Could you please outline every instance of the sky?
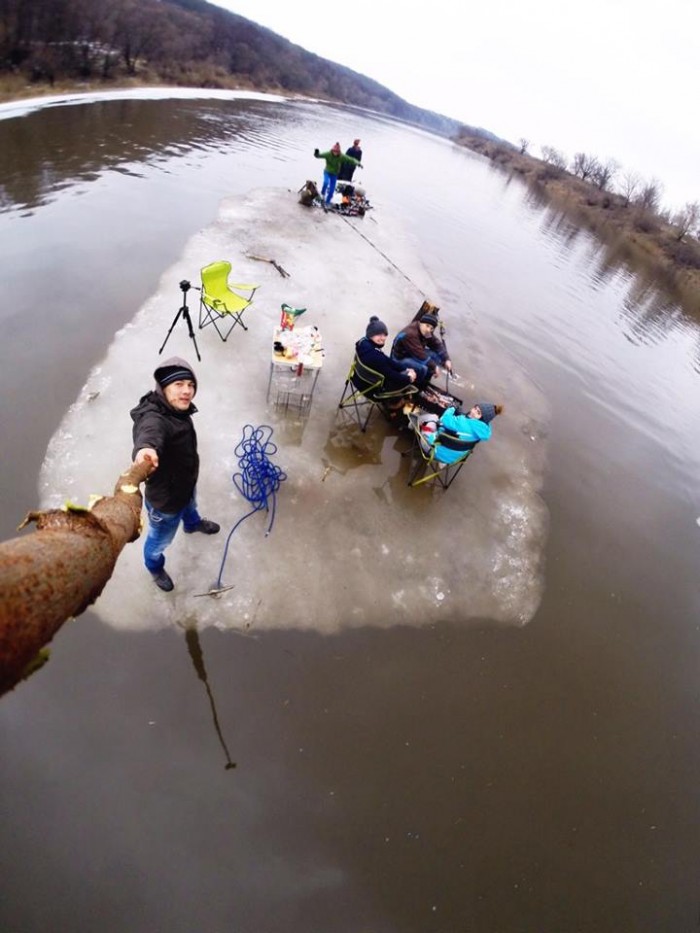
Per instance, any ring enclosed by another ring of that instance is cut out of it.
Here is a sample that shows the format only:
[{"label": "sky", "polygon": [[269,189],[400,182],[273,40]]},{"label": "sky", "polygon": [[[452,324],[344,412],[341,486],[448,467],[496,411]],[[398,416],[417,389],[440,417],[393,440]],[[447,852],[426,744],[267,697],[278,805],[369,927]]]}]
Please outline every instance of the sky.
[{"label": "sky", "polygon": [[541,145],[553,146],[570,160],[578,151],[620,164],[620,174],[635,172],[646,182],[658,181],[664,206],[674,211],[689,201],[700,201],[700,130],[696,110],[700,69],[700,2],[696,0],[592,0],[576,5],[555,0],[493,0],[473,6],[449,0],[392,4],[363,0],[334,6],[325,0],[296,0],[295,4],[274,0],[217,0],[217,4],[264,26],[312,52],[372,78],[411,103],[492,132],[512,142],[528,139],[532,155],[541,156]]}]

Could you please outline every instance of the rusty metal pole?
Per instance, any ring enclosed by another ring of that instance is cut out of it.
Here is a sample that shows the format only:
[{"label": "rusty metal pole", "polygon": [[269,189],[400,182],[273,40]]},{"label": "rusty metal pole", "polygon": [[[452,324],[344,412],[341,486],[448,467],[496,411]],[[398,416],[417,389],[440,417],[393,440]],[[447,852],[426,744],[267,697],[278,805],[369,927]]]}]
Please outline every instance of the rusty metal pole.
[{"label": "rusty metal pole", "polygon": [[138,466],[133,465],[119,477],[113,496],[100,499],[91,510],[71,509],[29,513],[20,528],[31,522],[37,523],[35,532],[0,544],[0,695],[13,688],[22,678],[27,668],[66,620],[80,614],[97,599],[112,574],[118,556],[125,545],[139,536],[142,501],[139,485],[153,469],[149,462]]}]

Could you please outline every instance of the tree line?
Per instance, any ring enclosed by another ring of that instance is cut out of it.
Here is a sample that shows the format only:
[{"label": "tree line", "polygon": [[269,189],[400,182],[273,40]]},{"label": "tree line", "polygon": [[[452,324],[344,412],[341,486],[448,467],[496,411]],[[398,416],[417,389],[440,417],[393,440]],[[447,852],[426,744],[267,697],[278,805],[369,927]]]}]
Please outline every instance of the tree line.
[{"label": "tree line", "polygon": [[201,0],[0,0],[0,73],[19,75],[32,82],[53,84],[63,81],[92,81],[113,82],[125,78],[187,86],[219,88],[233,87],[311,96],[374,110],[424,127],[445,136],[453,135],[460,124],[448,117],[413,106],[373,80],[309,52],[249,20]]},{"label": "tree line", "polygon": [[[575,153],[570,163],[562,152],[551,146],[545,145],[540,148],[543,162],[559,171],[568,173],[594,185],[601,191],[613,191],[621,197],[624,206],[635,206],[669,224],[675,228],[678,242],[689,236],[700,237],[700,202],[688,202],[676,212],[670,212],[662,207],[663,186],[656,177],[646,181],[637,172],[624,170],[615,159],[603,159],[585,152]],[[520,150],[523,155],[529,146],[527,139],[520,139]]]},{"label": "tree line", "polygon": [[647,257],[667,270],[682,271],[684,281],[693,290],[695,307],[700,289],[700,203],[693,200],[674,212],[661,205],[663,186],[657,179],[644,180],[638,173],[625,171],[615,159],[602,159],[589,153],[577,152],[570,161],[563,152],[550,145],[540,146],[540,158],[529,153],[530,141],[522,137],[516,146],[501,140],[493,141],[474,134],[465,126],[455,135],[455,142],[482,154],[505,170],[550,192],[557,202],[581,216],[596,230],[606,229],[630,243],[642,244],[642,250]]}]

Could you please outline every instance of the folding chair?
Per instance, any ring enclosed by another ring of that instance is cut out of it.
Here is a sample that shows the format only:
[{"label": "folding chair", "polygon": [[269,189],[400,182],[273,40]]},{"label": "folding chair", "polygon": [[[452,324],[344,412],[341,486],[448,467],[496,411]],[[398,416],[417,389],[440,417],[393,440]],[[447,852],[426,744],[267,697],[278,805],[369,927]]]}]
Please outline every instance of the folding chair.
[{"label": "folding chair", "polygon": [[433,442],[431,444],[421,431],[420,422],[416,416],[411,414],[408,418],[414,432],[414,442],[411,451],[411,460],[409,471],[408,486],[413,487],[429,482],[436,483],[446,490],[454,481],[479,441],[466,441],[444,428],[439,427]]},{"label": "folding chair", "polygon": [[391,411],[388,406],[389,402],[417,392],[417,387],[411,385],[388,391],[383,388],[385,380],[384,375],[369,367],[362,362],[356,354],[352,362],[338,407],[340,409],[353,409],[358,425],[362,432],[366,431],[370,418],[375,407],[379,407],[383,415],[389,420]]},{"label": "folding chair", "polygon": [[199,328],[202,329],[212,323],[222,340],[226,341],[233,328],[238,324],[245,330],[248,329],[242,319],[242,314],[251,303],[258,284],[228,283],[228,277],[231,271],[231,263],[227,261],[216,261],[201,269],[201,290],[199,314]]}]

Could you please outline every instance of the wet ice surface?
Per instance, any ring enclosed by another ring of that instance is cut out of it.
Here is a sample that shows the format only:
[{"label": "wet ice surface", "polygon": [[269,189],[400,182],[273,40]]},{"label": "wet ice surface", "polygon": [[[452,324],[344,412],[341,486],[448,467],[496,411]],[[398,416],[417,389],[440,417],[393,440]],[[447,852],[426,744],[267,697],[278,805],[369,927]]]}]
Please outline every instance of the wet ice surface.
[{"label": "wet ice surface", "polygon": [[[539,606],[543,585],[547,511],[539,495],[545,464],[546,406],[518,367],[470,335],[470,375],[452,389],[466,401],[486,400],[504,403],[507,411],[495,421],[492,441],[481,444],[450,489],[407,488],[409,437],[376,416],[364,435],[337,406],[355,345],[373,312],[387,323],[391,336],[414,315],[423,298],[440,295],[400,226],[380,211],[350,219],[299,206],[295,191],[265,189],[223,203],[215,224],[193,236],[179,262],[163,274],[158,291],[114,339],[103,362],[96,367],[50,443],[41,477],[42,507],[58,507],[68,500],[85,505],[92,493],[109,494],[131,457],[131,407],[153,386],[152,371],[168,355],[185,356],[199,379],[195,416],[201,459],[198,499],[201,513],[223,525],[218,537],[179,534],[165,556],[176,587],[171,595],[159,592],[142,565],[141,540],[126,547],[94,611],[108,624],[125,629],[160,628],[175,621],[251,632],[273,628],[311,628],[328,634],[350,626],[429,625],[483,619],[514,625],[526,624]],[[324,363],[309,416],[266,403],[271,339],[283,302],[308,309],[297,323],[317,325],[325,343]],[[184,319],[178,320],[161,356],[157,354],[181,303],[180,280],[199,284],[199,268],[219,258],[233,262],[232,280],[260,283],[253,305],[244,316],[250,330],[235,329],[225,344],[211,328],[197,331],[198,291],[187,293],[201,359],[199,363]],[[205,595],[219,577],[227,533],[251,508],[230,479],[238,469],[235,451],[246,425],[271,425],[278,450],[270,459],[288,476],[279,489],[273,531],[267,536],[268,515],[261,511],[242,523],[232,537],[220,582],[233,587],[217,597]],[[271,263],[252,260],[251,256],[273,259],[290,274],[284,279]],[[450,347],[458,372],[465,370],[455,344]]]}]

